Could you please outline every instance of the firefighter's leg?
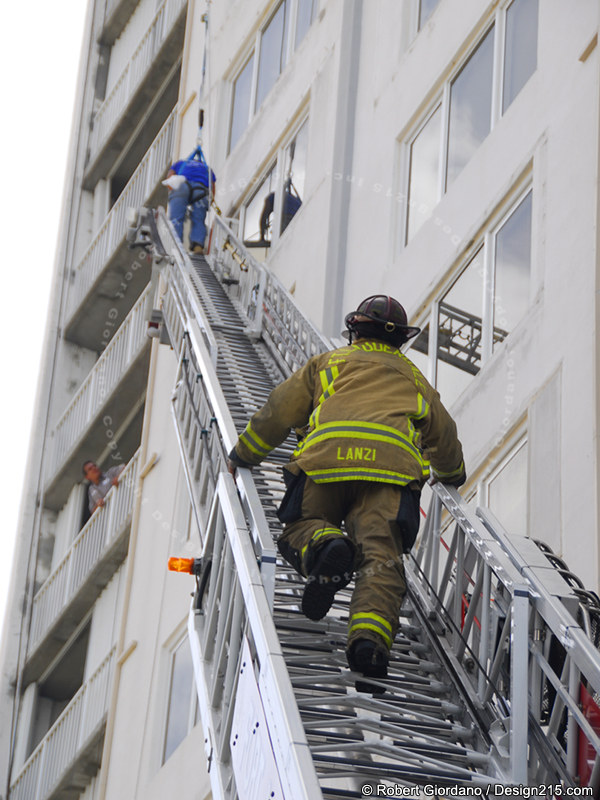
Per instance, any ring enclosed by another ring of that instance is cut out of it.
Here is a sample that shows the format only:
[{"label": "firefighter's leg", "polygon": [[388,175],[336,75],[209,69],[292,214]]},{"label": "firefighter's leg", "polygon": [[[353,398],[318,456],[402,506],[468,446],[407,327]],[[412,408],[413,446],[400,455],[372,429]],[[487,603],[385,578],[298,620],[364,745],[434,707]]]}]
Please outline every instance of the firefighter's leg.
[{"label": "firefighter's leg", "polygon": [[400,609],[406,589],[403,560],[403,538],[410,540],[413,528],[418,526],[419,517],[418,492],[389,484],[361,483],[357,490],[354,504],[346,519],[347,530],[358,546],[356,565],[355,588],[350,607],[348,642],[348,659],[351,667],[373,677],[383,677],[386,673],[387,655],[397,632]]},{"label": "firefighter's leg", "polygon": [[[291,511],[292,501],[282,504],[280,517],[285,524],[284,531],[278,541],[278,548],[283,556],[307,581],[302,602],[302,610],[307,617],[315,620],[324,617],[331,606],[336,591],[349,583],[352,577],[355,551],[354,545],[342,532],[340,527],[344,512],[345,492],[339,484],[316,484],[302,475],[302,499],[296,498],[295,511]],[[296,519],[290,519],[297,514],[301,515]]]}]

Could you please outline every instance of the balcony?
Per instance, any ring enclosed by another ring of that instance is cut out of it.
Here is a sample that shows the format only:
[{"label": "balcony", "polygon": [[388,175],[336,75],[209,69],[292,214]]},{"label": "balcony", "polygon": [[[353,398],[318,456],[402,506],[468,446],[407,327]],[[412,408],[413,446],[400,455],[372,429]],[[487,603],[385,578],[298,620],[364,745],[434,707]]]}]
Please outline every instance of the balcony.
[{"label": "balcony", "polygon": [[114,669],[115,651],[114,647],[96,670],[79,690],[24,765],[10,787],[10,800],[50,800],[67,797],[75,797],[84,789],[99,767],[109,702],[111,681]]},{"label": "balcony", "polygon": [[163,0],[151,24],[143,36],[126,67],[95,114],[89,145],[89,160],[84,179],[84,188],[92,189],[98,180],[106,174],[117,157],[122,153],[136,128],[151,106],[165,81],[180,60],[184,35],[187,0]]},{"label": "balcony", "polygon": [[57,511],[62,507],[73,484],[82,479],[81,466],[86,459],[99,457],[118,438],[119,449],[127,449],[118,432],[131,424],[136,413],[140,416],[150,351],[150,340],[147,336],[146,304],[152,288],[148,285],[78,390],[54,428],[52,446],[46,468],[45,507]]},{"label": "balcony", "polygon": [[104,506],[97,510],[78,534],[62,560],[44,583],[33,599],[31,624],[25,675],[26,683],[36,680],[44,669],[71,635],[126,557],[138,475],[139,457],[137,452],[122,473],[117,487],[113,487],[106,497]]},{"label": "balcony", "polygon": [[167,192],[159,185],[171,160],[177,114],[173,110],[116,202],[75,270],[68,300],[68,321],[65,328],[65,336],[68,340],[96,351],[109,321],[115,317],[123,319],[150,276],[150,263],[141,260],[139,253],[130,251],[125,242],[127,209],[155,204],[159,191]]},{"label": "balcony", "polygon": [[138,4],[139,0],[107,0],[104,25],[99,40],[101,44],[112,45],[120,35],[133,12]]}]

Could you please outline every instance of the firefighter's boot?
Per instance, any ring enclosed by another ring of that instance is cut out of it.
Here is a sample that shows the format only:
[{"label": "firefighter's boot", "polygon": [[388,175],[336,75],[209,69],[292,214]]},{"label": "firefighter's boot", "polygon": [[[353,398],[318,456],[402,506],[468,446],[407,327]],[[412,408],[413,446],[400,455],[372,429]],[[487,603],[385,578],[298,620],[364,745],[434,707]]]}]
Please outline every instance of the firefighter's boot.
[{"label": "firefighter's boot", "polygon": [[[348,662],[351,670],[360,673],[366,677],[378,679],[387,677],[387,668],[389,660],[389,653],[383,645],[379,645],[370,639],[355,639],[351,644],[347,653]],[[381,694],[385,693],[385,688],[371,682],[357,680],[355,686],[357,691],[374,694]]]},{"label": "firefighter's boot", "polygon": [[355,551],[353,543],[345,537],[337,537],[324,543],[314,554],[302,600],[302,613],[311,620],[319,620],[327,614],[333,602],[336,591],[346,586],[352,580]]}]

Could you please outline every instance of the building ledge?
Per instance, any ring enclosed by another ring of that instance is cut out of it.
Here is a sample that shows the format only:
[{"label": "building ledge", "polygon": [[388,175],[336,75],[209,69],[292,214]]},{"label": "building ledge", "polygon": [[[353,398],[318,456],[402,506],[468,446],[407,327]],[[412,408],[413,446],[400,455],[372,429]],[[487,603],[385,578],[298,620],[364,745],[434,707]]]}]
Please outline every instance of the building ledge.
[{"label": "building ledge", "polygon": [[45,507],[57,511],[63,506],[73,485],[82,479],[81,466],[85,460],[98,458],[108,447],[115,448],[118,431],[123,430],[132,421],[131,416],[140,413],[145,388],[151,341],[147,335],[148,304],[152,299],[152,285],[149,284],[81,385],[55,426],[52,435],[51,449],[45,469],[46,483],[43,502]]},{"label": "building ledge", "polygon": [[100,44],[105,45],[112,46],[120,36],[138,4],[140,0],[108,0],[105,19],[101,34],[98,40]]},{"label": "building ledge", "polygon": [[92,190],[99,179],[104,177],[123,150],[138,122],[143,116],[174,67],[180,62],[184,36],[187,0],[164,0],[153,20],[123,72],[94,116],[89,148],[90,155],[83,182],[84,189]]},{"label": "building ledge", "polygon": [[65,327],[65,338],[88,349],[98,350],[100,342],[110,339],[116,328],[114,321],[125,317],[149,279],[150,267],[145,253],[129,249],[125,240],[128,209],[155,204],[167,193],[160,183],[171,161],[177,112],[173,110],[105,219],[101,227],[75,269],[68,300],[68,320]]},{"label": "building ledge", "polygon": [[87,786],[100,765],[115,657],[114,647],[97,669],[81,687],[24,765],[10,787],[10,800],[56,800],[78,796]]},{"label": "building ledge", "polygon": [[25,684],[38,678],[71,635],[125,559],[128,550],[129,534],[137,484],[139,454],[135,454],[121,475],[118,486],[113,488],[106,497],[105,504],[95,512],[82,529],[61,561],[36,594],[33,601],[28,654],[24,671]]}]

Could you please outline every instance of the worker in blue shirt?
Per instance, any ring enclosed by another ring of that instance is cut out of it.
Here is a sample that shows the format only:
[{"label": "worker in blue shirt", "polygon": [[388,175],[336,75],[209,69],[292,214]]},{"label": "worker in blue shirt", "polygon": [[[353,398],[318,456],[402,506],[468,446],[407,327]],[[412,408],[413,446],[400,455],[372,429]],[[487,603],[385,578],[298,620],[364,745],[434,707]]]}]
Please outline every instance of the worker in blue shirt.
[{"label": "worker in blue shirt", "polygon": [[204,254],[204,244],[207,231],[205,221],[211,198],[214,193],[214,187],[216,180],[214,173],[207,165],[201,149],[197,148],[188,159],[176,161],[170,168],[165,183],[169,189],[169,199],[168,204],[169,216],[178,237],[183,241],[183,226],[187,210],[189,207],[191,224],[190,237],[190,251],[199,254]]}]

